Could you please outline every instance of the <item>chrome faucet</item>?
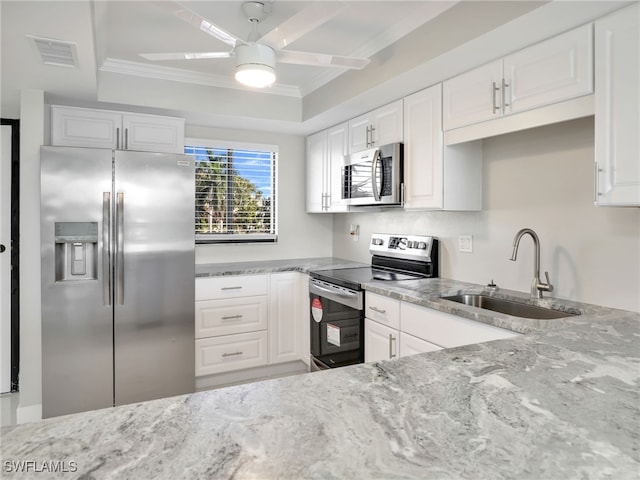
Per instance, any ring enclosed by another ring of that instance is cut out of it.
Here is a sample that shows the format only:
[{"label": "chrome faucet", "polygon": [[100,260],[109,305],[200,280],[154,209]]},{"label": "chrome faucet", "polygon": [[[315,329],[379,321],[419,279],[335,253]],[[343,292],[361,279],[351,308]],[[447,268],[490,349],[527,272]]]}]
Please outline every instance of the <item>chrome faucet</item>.
[{"label": "chrome faucet", "polygon": [[546,280],[546,284],[540,280],[540,245],[538,236],[531,228],[523,228],[516,233],[513,243],[513,252],[510,260],[515,261],[517,257],[517,253],[520,240],[525,234],[529,234],[533,238],[535,250],[534,255],[534,277],[531,286],[531,298],[537,299],[542,298],[542,291],[553,292],[553,285],[550,284],[548,272],[545,272]]}]

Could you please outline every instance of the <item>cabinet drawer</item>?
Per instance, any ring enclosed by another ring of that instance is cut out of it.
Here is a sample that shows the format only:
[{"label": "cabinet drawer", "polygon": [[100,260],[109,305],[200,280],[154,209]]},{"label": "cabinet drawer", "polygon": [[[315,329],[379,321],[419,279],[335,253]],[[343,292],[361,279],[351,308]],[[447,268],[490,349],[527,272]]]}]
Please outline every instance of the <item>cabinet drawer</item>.
[{"label": "cabinet drawer", "polygon": [[402,302],[401,308],[402,322],[402,331],[437,345],[447,348],[518,336],[515,332],[496,327],[424,307]]},{"label": "cabinet drawer", "polygon": [[267,364],[267,331],[262,331],[202,339],[196,339],[195,344],[195,376],[200,376],[259,366]]},{"label": "cabinet drawer", "polygon": [[396,329],[400,328],[400,301],[392,298],[368,292],[366,292],[365,305],[365,316],[371,319],[389,326]]},{"label": "cabinet drawer", "polygon": [[254,296],[252,297],[240,297],[218,300],[200,301],[195,304],[195,332],[196,338],[202,338],[263,330],[267,330],[267,296]]},{"label": "cabinet drawer", "polygon": [[406,333],[402,332],[400,334],[400,357],[403,357],[416,354],[441,350],[443,348],[427,341]]},{"label": "cabinet drawer", "polygon": [[196,279],[195,294],[195,300],[211,300],[224,298],[254,296],[259,295],[267,295],[268,286],[267,275],[253,275],[245,276],[239,275],[235,276],[207,277],[199,277]]}]

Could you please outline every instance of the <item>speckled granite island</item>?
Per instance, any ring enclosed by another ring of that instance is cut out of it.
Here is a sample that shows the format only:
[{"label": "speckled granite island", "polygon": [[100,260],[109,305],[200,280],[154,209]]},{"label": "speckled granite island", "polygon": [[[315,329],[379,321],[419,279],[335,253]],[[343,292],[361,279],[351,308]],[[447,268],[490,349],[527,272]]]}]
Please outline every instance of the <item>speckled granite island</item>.
[{"label": "speckled granite island", "polygon": [[[480,286],[443,279],[397,282],[375,282],[364,286],[368,290],[524,333],[520,337],[405,357],[391,361],[359,365],[61,417],[1,430],[2,478],[201,479],[389,479],[393,478],[444,479],[640,479],[640,314],[566,301],[543,300],[557,308],[578,309],[582,315],[566,319],[545,321],[525,320],[500,314],[490,314],[439,299],[442,294],[480,290]],[[305,267],[294,265],[290,269],[305,271]],[[228,274],[230,270],[200,274]],[[237,269],[234,273],[255,273]]]}]

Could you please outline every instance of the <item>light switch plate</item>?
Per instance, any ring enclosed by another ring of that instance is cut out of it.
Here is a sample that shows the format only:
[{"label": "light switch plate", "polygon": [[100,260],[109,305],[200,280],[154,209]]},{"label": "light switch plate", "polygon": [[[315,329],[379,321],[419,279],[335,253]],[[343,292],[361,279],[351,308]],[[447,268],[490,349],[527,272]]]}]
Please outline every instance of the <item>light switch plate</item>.
[{"label": "light switch plate", "polygon": [[473,251],[473,237],[470,235],[459,235],[459,246],[458,248],[460,252],[468,253],[472,253]]}]

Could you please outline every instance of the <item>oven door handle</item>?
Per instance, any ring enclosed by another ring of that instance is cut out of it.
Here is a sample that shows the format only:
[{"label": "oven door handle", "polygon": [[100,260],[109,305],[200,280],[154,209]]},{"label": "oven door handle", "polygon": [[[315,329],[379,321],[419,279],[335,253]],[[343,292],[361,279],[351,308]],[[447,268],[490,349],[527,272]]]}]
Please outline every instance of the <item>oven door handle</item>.
[{"label": "oven door handle", "polygon": [[354,298],[358,296],[358,294],[354,292],[346,292],[339,290],[335,290],[328,288],[323,287],[316,284],[312,284],[314,289],[316,289],[326,293],[332,294],[349,298]]},{"label": "oven door handle", "polygon": [[[381,161],[381,153],[379,149],[376,149],[372,163],[371,178],[372,191],[375,201],[380,202],[380,194],[382,190],[382,184],[379,189],[376,180],[376,172],[378,163]],[[381,183],[383,182],[384,176],[384,172],[382,172],[381,177]]]}]

